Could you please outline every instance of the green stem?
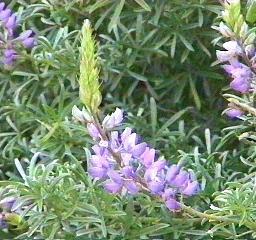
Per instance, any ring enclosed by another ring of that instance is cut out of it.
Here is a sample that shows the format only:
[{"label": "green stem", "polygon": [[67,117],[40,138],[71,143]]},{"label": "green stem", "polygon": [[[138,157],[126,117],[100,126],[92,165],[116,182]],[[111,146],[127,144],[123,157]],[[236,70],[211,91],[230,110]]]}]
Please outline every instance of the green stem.
[{"label": "green stem", "polygon": [[[200,217],[202,219],[207,219],[208,221],[212,221],[221,222],[229,224],[236,224],[240,225],[242,223],[240,220],[223,216],[217,216],[212,214],[208,214],[206,213],[200,212],[190,207],[183,204],[182,205],[182,209],[186,212],[192,215]],[[251,229],[252,229],[256,230],[256,223],[251,222],[247,221],[246,221],[242,224]]]}]

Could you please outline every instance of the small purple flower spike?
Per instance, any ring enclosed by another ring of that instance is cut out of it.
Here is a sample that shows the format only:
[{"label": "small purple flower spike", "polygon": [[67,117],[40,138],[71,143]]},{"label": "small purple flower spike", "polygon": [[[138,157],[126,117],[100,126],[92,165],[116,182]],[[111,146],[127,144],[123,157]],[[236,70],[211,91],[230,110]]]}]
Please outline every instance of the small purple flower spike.
[{"label": "small purple flower spike", "polygon": [[11,69],[17,58],[17,41],[20,41],[25,48],[31,48],[35,46],[36,42],[33,31],[29,30],[28,30],[23,33],[18,37],[15,40],[13,36],[17,34],[16,29],[18,25],[18,22],[16,14],[11,11],[12,10],[8,8],[4,2],[0,2],[0,24],[6,34],[4,34],[4,39],[1,39],[1,46],[5,47],[6,48],[3,52],[4,54],[2,62],[5,68],[7,69]]},{"label": "small purple flower spike", "polygon": [[148,144],[140,140],[141,138],[129,128],[117,131],[112,129],[121,125],[123,118],[123,110],[117,109],[113,114],[106,116],[100,125],[92,122],[87,125],[88,130],[91,136],[97,143],[92,148],[94,152],[91,157],[88,169],[90,176],[101,183],[106,191],[113,194],[127,194],[135,195],[142,191],[146,191],[153,195],[159,196],[166,205],[168,209],[175,212],[180,210],[181,206],[179,202],[180,195],[187,197],[195,195],[199,193],[200,187],[194,175],[183,169],[178,165],[169,165],[167,161],[156,156],[156,150],[148,146]]}]

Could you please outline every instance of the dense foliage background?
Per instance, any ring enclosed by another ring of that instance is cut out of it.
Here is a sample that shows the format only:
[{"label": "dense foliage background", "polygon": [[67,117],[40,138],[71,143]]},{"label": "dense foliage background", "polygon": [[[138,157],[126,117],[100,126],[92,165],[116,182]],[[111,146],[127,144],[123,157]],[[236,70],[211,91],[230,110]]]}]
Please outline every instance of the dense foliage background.
[{"label": "dense foliage background", "polygon": [[[215,52],[216,48],[211,41],[217,37],[217,32],[211,29],[223,7],[215,0],[103,0],[99,1],[87,0],[14,0],[7,2],[13,10],[17,11],[21,19],[20,29],[32,28],[38,39],[38,44],[30,51],[21,51],[20,58],[13,69],[0,69],[0,177],[3,181],[0,196],[10,195],[20,197],[20,205],[30,204],[28,208],[39,207],[29,212],[28,219],[29,230],[22,234],[24,239],[36,236],[40,239],[75,239],[75,236],[87,236],[98,239],[250,239],[252,231],[241,224],[213,223],[204,221],[200,218],[187,213],[172,214],[145,195],[136,199],[123,199],[109,195],[97,188],[86,174],[86,155],[83,148],[91,145],[91,141],[84,127],[72,121],[71,110],[74,104],[81,106],[78,96],[78,90],[80,31],[84,20],[89,18],[95,30],[96,39],[99,43],[99,51],[101,63],[101,76],[103,99],[102,107],[107,113],[117,106],[126,110],[129,124],[173,163],[180,161],[195,171],[204,188],[201,194],[189,201],[189,205],[203,212],[213,204],[217,213],[223,206],[223,212],[232,213],[255,219],[255,207],[250,207],[246,194],[255,199],[254,186],[247,182],[255,166],[254,160],[255,146],[239,141],[236,136],[242,133],[245,127],[236,125],[220,113],[226,108],[222,94],[226,89],[228,81],[219,66],[211,66],[216,59]],[[6,179],[18,180],[21,184],[6,185]],[[230,186],[228,194],[223,191]],[[24,180],[19,179],[20,172]],[[27,166],[30,170],[25,174]]]}]

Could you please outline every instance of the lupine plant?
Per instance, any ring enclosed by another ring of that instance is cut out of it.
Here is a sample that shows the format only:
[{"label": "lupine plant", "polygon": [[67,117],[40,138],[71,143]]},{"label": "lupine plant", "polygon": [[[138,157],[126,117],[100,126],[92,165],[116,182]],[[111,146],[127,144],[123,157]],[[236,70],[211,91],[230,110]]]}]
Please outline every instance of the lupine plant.
[{"label": "lupine plant", "polygon": [[218,1],[206,0],[142,0],[98,1],[9,0],[0,2],[0,158],[0,239],[75,239],[194,239],[256,239],[255,208],[255,122],[256,110],[254,105],[255,87],[255,47],[256,1],[222,0]]},{"label": "lupine plant", "polygon": [[5,68],[10,68],[14,63],[18,56],[18,54],[16,49],[20,43],[23,47],[27,48],[31,48],[36,44],[36,40],[35,40],[33,31],[29,30],[25,31],[19,35],[18,31],[17,33],[18,21],[19,21],[15,13],[14,13],[8,8],[4,2],[0,2],[0,21],[1,27],[0,44],[2,52],[2,60],[1,64],[3,64]]}]

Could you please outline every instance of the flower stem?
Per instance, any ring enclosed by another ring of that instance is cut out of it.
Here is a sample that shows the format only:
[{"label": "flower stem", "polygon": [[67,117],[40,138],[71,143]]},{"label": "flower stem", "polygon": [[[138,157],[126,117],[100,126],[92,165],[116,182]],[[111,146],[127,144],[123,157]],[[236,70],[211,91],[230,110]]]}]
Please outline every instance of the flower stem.
[{"label": "flower stem", "polygon": [[190,214],[201,218],[202,219],[207,219],[208,221],[212,221],[221,222],[229,224],[237,224],[241,225],[242,224],[251,229],[252,229],[256,230],[256,223],[251,222],[247,221],[243,222],[238,219],[233,218],[224,216],[217,216],[212,214],[208,214],[206,213],[200,212],[190,207],[183,204],[182,205],[182,209],[186,212]]}]

